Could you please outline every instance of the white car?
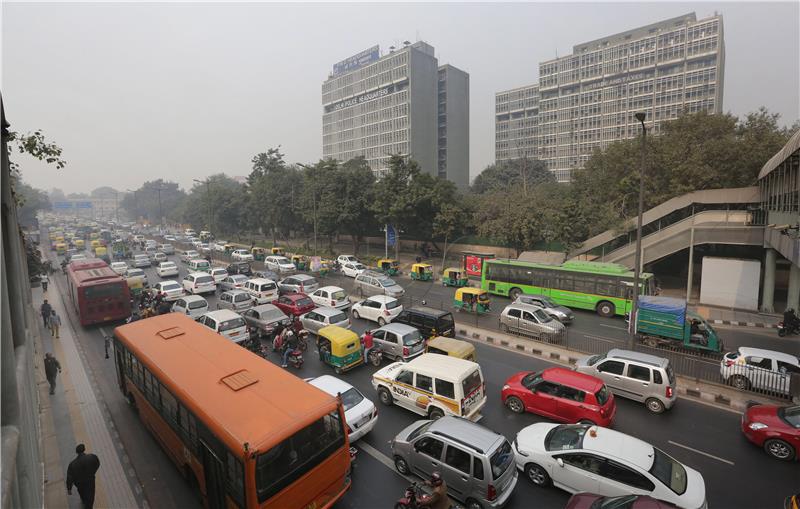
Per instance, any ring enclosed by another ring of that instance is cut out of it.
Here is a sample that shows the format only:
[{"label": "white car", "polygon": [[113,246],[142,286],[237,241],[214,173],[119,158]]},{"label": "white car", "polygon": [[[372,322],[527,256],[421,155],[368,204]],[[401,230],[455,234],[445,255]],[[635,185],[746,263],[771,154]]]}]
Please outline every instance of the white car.
[{"label": "white car", "polygon": [[133,264],[135,268],[151,267],[151,261],[148,255],[144,254],[138,254],[134,256]]},{"label": "white car", "polygon": [[348,262],[341,265],[341,271],[343,275],[354,278],[362,273],[366,270],[366,266],[358,262]]},{"label": "white car", "polygon": [[225,252],[225,248],[228,243],[226,240],[218,240],[212,246],[215,251],[220,252]]},{"label": "white car", "polygon": [[225,309],[212,311],[205,314],[196,319],[197,322],[210,328],[221,335],[236,343],[242,343],[249,340],[249,332],[244,318],[238,314],[231,310]]},{"label": "white car", "polygon": [[112,262],[110,266],[111,269],[116,273],[120,275],[125,275],[128,269],[128,266],[126,262]]},{"label": "white car", "polygon": [[182,297],[175,301],[170,311],[187,315],[194,319],[208,312],[209,306],[205,298],[197,295],[191,295]]},{"label": "white car", "polygon": [[330,375],[323,375],[318,377],[305,379],[309,383],[333,396],[341,396],[342,403],[344,408],[346,421],[348,425],[349,440],[351,444],[373,429],[377,423],[378,417],[377,409],[373,402],[367,398],[356,388],[344,381]]},{"label": "white car", "polygon": [[231,259],[234,261],[246,261],[250,262],[254,261],[253,255],[246,249],[235,249],[231,254]]},{"label": "white car", "polygon": [[157,275],[162,278],[167,277],[173,276],[177,277],[179,275],[179,271],[178,267],[175,263],[170,261],[166,261],[159,264],[156,270]]},{"label": "white car", "polygon": [[726,353],[721,361],[720,368],[720,374],[725,381],[740,390],[754,390],[776,392],[789,395],[791,377],[793,373],[800,374],[800,358],[791,354],[758,348],[740,347],[738,351]]},{"label": "white car", "polygon": [[184,289],[177,281],[171,280],[157,282],[153,287],[157,292],[165,294],[165,301],[174,301],[184,296],[185,294]]},{"label": "white car", "polygon": [[347,310],[350,306],[350,302],[346,292],[342,288],[335,286],[326,286],[316,290],[308,295],[317,306],[334,308],[341,310]]},{"label": "white car", "polygon": [[162,252],[158,251],[153,255],[152,260],[155,263],[159,263],[167,261],[168,258],[166,254]]},{"label": "white car", "polygon": [[592,425],[570,424],[537,423],[521,429],[513,443],[516,465],[536,486],[545,487],[551,484],[570,493],[589,492],[604,496],[645,495],[688,509],[706,508],[706,489],[702,475],[694,469],[683,465],[662,451],[639,439],[613,430]]},{"label": "white car", "polygon": [[70,257],[70,262],[75,261],[83,260],[87,260],[88,259],[86,255],[82,253],[78,253],[80,254],[75,254]]},{"label": "white car", "polygon": [[398,299],[385,295],[375,295],[352,305],[352,314],[355,319],[361,318],[376,322],[381,326],[391,322],[403,311],[403,307]]},{"label": "white car", "polygon": [[200,258],[200,254],[195,250],[187,250],[180,254],[180,261],[184,263],[188,263],[191,260],[195,259]]},{"label": "white car", "polygon": [[341,265],[343,265],[347,263],[351,263],[355,264],[360,262],[359,261],[354,255],[339,255],[337,258],[337,262]]},{"label": "white car", "polygon": [[293,263],[287,258],[283,256],[269,256],[265,258],[265,265],[267,269],[277,273],[290,273],[295,271],[296,269]]},{"label": "white car", "polygon": [[222,267],[213,267],[210,272],[215,281],[215,283],[219,284],[228,277],[228,273],[226,269]]},{"label": "white car", "polygon": [[217,286],[213,277],[209,274],[205,272],[192,272],[183,278],[183,287],[187,293],[193,294],[212,293],[216,293]]},{"label": "white car", "polygon": [[125,274],[125,278],[137,278],[141,279],[142,283],[145,287],[149,286],[149,281],[146,274],[142,269],[136,268],[129,268]]}]

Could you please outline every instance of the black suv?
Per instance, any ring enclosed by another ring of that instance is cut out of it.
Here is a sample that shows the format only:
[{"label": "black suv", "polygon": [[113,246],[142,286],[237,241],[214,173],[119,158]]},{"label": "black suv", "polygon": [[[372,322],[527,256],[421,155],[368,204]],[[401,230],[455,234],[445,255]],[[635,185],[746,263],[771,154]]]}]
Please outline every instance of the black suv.
[{"label": "black suv", "polygon": [[418,329],[425,338],[430,338],[438,336],[455,337],[455,327],[454,318],[451,312],[432,308],[419,306],[402,311],[392,322],[406,324]]}]

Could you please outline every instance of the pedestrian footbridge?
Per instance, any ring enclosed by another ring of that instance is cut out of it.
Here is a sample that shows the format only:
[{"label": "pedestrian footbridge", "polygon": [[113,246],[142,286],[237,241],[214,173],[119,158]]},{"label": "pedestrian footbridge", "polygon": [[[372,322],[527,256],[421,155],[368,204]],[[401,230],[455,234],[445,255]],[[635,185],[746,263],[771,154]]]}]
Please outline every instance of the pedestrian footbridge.
[{"label": "pedestrian footbridge", "polygon": [[[695,191],[672,199],[643,213],[642,242],[643,265],[653,262],[693,245],[714,244],[753,245],[764,246],[764,221],[759,205],[761,200],[758,187]],[[636,237],[636,218],[630,218],[617,230],[609,230],[589,239],[569,254],[568,258],[578,258],[623,264],[630,268],[634,268]]]}]

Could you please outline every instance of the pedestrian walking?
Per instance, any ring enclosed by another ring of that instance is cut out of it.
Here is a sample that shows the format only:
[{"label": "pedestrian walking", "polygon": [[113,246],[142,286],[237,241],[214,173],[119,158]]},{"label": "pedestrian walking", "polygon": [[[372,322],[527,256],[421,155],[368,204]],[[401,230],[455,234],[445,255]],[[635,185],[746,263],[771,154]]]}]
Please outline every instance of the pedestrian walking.
[{"label": "pedestrian walking", "polygon": [[44,273],[40,274],[40,280],[42,287],[43,292],[47,292],[48,288],[49,278],[47,274],[48,273]]},{"label": "pedestrian walking", "polygon": [[40,312],[43,319],[43,323],[45,327],[48,327],[48,320],[51,314],[52,308],[48,302],[45,298],[40,308]]},{"label": "pedestrian walking", "polygon": [[52,353],[49,352],[45,354],[44,364],[46,377],[50,386],[50,395],[54,394],[56,383],[56,379],[57,375],[61,372],[61,367],[59,362],[55,358]]},{"label": "pedestrian walking", "polygon": [[50,316],[48,321],[50,328],[51,332],[51,336],[55,338],[60,338],[59,330],[62,323],[60,316],[57,313],[55,309],[53,309]]},{"label": "pedestrian walking", "polygon": [[77,457],[68,465],[66,482],[68,495],[72,495],[72,485],[76,486],[81,500],[85,509],[93,509],[95,494],[95,475],[101,465],[99,459],[94,453],[85,454],[85,444],[78,444],[76,448]]}]

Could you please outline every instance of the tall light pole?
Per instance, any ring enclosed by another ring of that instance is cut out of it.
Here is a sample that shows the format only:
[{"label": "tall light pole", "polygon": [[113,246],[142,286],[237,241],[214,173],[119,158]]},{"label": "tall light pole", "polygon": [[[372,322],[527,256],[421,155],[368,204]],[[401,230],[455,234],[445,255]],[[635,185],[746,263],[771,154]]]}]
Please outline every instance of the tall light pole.
[{"label": "tall light pole", "polygon": [[193,179],[194,182],[206,185],[206,192],[208,204],[207,219],[208,229],[213,232],[212,223],[212,206],[210,194],[210,182],[208,178],[202,181],[197,179]]},{"label": "tall light pole", "polygon": [[[312,189],[312,196],[313,218],[314,242],[314,256],[317,256],[317,221],[316,198],[316,180],[312,178],[312,182],[314,182]],[[316,169],[301,163],[297,163],[297,165],[312,171]]]},{"label": "tall light pole", "polygon": [[630,331],[630,345],[632,348],[635,340],[638,306],[639,302],[641,262],[643,206],[644,185],[646,154],[646,138],[647,130],[645,124],[646,113],[642,112],[637,112],[634,117],[641,123],[642,129],[640,156],[639,189],[637,223],[637,232],[635,252],[634,283],[631,314]]},{"label": "tall light pole", "polygon": [[164,188],[163,189],[160,185],[157,187],[152,187],[147,189],[149,189],[157,191],[158,195],[159,211],[159,228],[163,233],[163,216],[161,196],[161,192]]}]

